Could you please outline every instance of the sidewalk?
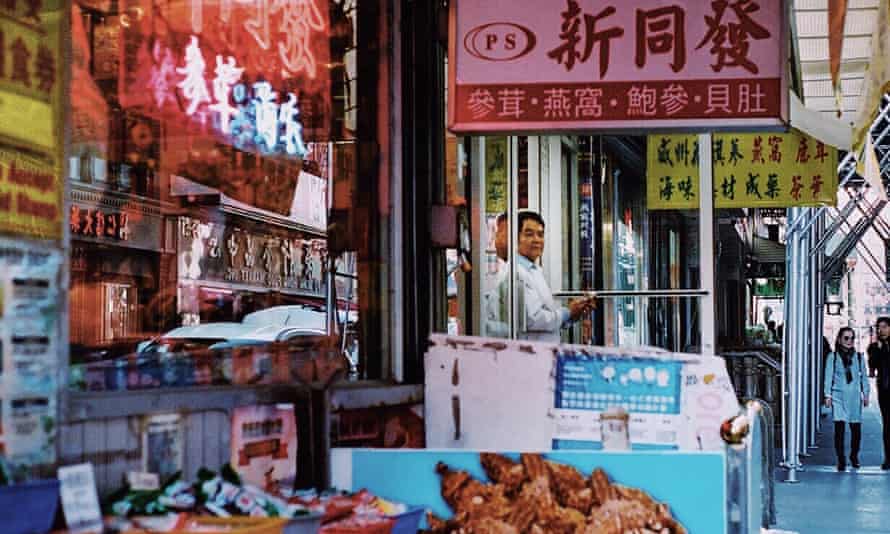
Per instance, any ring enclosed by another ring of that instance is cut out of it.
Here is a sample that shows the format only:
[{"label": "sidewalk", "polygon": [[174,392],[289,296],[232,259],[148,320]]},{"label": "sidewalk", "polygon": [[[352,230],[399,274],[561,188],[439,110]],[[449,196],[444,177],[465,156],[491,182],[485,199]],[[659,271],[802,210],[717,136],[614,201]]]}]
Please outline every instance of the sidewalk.
[{"label": "sidewalk", "polygon": [[[890,533],[890,517],[886,514],[890,507],[890,472],[880,471],[880,465],[883,460],[880,413],[876,404],[876,392],[872,381],[872,403],[864,411],[862,449],[860,453],[861,469],[854,471],[848,466],[847,472],[841,473],[836,472],[836,459],[833,443],[833,425],[830,415],[822,418],[822,430],[817,439],[818,448],[811,451],[813,456],[801,459],[805,470],[798,473],[799,484],[786,484],[787,472],[783,469],[778,470],[776,476],[776,494],[777,524],[773,528],[794,531],[800,534],[834,533],[863,534]],[[849,427],[846,428],[847,452],[849,456]]]}]

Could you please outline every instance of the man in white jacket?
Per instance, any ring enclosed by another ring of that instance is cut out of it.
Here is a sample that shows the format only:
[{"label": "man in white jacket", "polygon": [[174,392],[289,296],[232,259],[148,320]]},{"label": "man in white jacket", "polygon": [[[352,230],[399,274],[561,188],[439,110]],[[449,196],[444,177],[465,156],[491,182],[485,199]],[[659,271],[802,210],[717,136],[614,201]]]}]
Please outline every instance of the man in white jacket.
[{"label": "man in white jacket", "polygon": [[545,238],[545,224],[543,219],[538,213],[531,211],[521,211],[518,218],[519,235],[517,260],[520,289],[523,293],[526,317],[525,331],[520,333],[521,338],[526,339],[559,343],[561,329],[570,325],[593,307],[594,301],[588,298],[571,300],[567,307],[557,305],[538,261],[543,254]]},{"label": "man in white jacket", "polygon": [[[518,220],[517,289],[517,302],[524,303],[525,317],[524,325],[520,329],[518,337],[522,339],[559,343],[561,328],[568,326],[593,307],[594,303],[593,299],[577,299],[570,302],[568,307],[557,305],[538,261],[543,253],[545,223],[540,215],[532,211],[524,210],[519,213]],[[506,278],[486,297],[487,319],[487,335],[501,337],[508,335],[508,327],[505,321],[507,304],[506,299]],[[496,242],[505,241],[506,231],[506,216],[498,219],[498,234],[505,234],[496,236]]]}]

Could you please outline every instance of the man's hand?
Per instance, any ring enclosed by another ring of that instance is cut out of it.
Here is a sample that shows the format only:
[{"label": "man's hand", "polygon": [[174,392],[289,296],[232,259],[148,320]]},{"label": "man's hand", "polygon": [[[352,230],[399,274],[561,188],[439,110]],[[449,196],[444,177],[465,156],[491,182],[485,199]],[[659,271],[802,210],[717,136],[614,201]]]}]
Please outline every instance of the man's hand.
[{"label": "man's hand", "polygon": [[578,320],[587,309],[586,303],[586,299],[576,299],[569,302],[568,310],[569,308],[570,318],[573,320]]},{"label": "man's hand", "polygon": [[827,396],[826,395],[824,403],[825,402],[826,407],[831,408],[832,406],[832,398],[829,396]]},{"label": "man's hand", "polygon": [[595,299],[591,296],[586,298],[571,300],[568,307],[571,319],[576,320],[580,318],[584,314],[595,308]]}]

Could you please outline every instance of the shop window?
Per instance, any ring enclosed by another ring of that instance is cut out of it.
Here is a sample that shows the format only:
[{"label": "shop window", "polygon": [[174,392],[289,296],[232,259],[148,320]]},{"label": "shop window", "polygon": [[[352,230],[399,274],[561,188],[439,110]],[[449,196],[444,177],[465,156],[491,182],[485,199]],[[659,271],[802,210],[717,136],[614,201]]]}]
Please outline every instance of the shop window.
[{"label": "shop window", "polygon": [[134,288],[126,284],[105,283],[103,287],[105,310],[103,324],[103,338],[108,341],[130,337],[136,331],[132,322],[131,310],[135,310],[137,306]]},{"label": "shop window", "polygon": [[[376,117],[379,109],[373,99],[388,102],[388,91],[361,99],[362,76],[387,77],[387,45],[359,47],[361,3],[356,0],[313,0],[267,4],[164,0],[75,0],[71,6],[72,65],[71,69],[68,225],[72,239],[70,321],[74,389],[127,389],[123,382],[82,379],[112,366],[152,366],[150,354],[174,354],[186,362],[210,349],[223,361],[211,380],[222,385],[235,382],[231,368],[235,344],[305,350],[309,338],[328,348],[341,376],[379,378],[363,370],[385,368],[359,359],[389,357],[380,350],[360,350],[362,309],[386,309],[385,296],[361,294],[359,276],[366,275],[355,252],[329,251],[328,218],[336,191],[353,191],[360,175],[359,140],[377,138],[379,152],[388,151],[387,141],[378,139],[376,125],[362,120],[361,100]],[[279,373],[280,367],[257,364],[261,382],[301,380],[297,374]],[[193,385],[196,377],[169,383],[147,380],[139,386]],[[385,33],[369,32],[368,41],[390,39]]]},{"label": "shop window", "polygon": [[[582,246],[592,246],[591,241],[581,241],[581,226],[593,213],[587,208],[582,218],[580,198],[580,167],[577,139],[568,137],[509,137],[489,136],[465,138],[455,146],[457,160],[456,173],[466,208],[469,270],[462,270],[460,251],[451,251],[449,258],[449,332],[493,337],[539,339],[544,333],[528,322],[526,298],[524,274],[528,268],[521,258],[520,237],[517,225],[521,215],[530,210],[542,216],[546,226],[543,253],[535,256],[534,261],[556,298],[555,308],[570,300],[561,293],[581,290]],[[551,333],[565,341],[581,341],[583,319],[570,328],[557,328]]]}]

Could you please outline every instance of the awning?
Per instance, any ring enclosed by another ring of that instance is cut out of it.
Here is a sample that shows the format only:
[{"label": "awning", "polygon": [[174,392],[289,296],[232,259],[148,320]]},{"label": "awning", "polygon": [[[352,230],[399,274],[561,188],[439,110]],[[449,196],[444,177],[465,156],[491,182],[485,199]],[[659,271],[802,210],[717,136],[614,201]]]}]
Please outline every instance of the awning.
[{"label": "awning", "polygon": [[806,107],[796,94],[790,91],[790,116],[791,126],[826,144],[849,152],[851,145],[852,129],[849,123],[843,120],[835,118],[832,114],[818,111]]},{"label": "awning", "polygon": [[326,236],[324,230],[299,223],[292,218],[285,217],[279,214],[244,203],[226,195],[218,190],[177,175],[171,175],[171,195],[175,197],[200,196],[212,197],[216,199],[220,211],[234,215],[299,231],[308,234],[320,237]]},{"label": "awning", "polygon": [[[836,117],[837,105],[832,88],[829,60],[828,29],[828,2],[824,0],[795,0],[794,5],[794,20],[803,88],[803,100],[809,109],[832,117]],[[844,37],[841,57],[840,80],[842,95],[840,120],[849,127],[856,118],[865,71],[871,58],[871,37],[877,15],[878,0],[851,0],[848,4],[844,28]]]}]

